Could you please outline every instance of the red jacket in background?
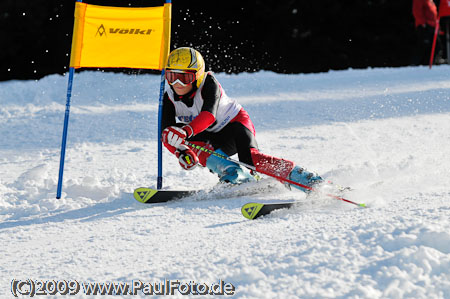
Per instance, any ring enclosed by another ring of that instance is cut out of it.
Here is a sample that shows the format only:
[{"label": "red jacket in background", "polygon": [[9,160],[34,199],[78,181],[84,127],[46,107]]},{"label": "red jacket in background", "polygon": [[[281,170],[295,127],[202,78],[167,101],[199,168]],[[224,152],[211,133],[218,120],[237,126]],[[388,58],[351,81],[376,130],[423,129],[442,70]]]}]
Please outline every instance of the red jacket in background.
[{"label": "red jacket in background", "polygon": [[437,14],[437,10],[436,6],[432,0],[413,0],[413,15],[415,19],[415,25],[416,27],[425,25],[426,24],[432,27],[436,27]]}]

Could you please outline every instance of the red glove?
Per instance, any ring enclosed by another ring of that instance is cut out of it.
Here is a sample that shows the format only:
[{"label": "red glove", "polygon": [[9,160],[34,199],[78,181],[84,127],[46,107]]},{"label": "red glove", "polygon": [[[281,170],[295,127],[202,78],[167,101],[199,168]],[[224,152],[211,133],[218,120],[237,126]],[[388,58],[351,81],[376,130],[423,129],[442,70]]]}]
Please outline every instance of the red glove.
[{"label": "red glove", "polygon": [[187,134],[185,130],[181,128],[174,126],[170,126],[163,130],[162,135],[162,142],[170,145],[176,148],[177,148],[182,144],[183,144],[186,138],[187,138]]},{"label": "red glove", "polygon": [[199,160],[197,156],[193,151],[193,150],[185,145],[181,145],[175,152],[175,154],[179,160],[180,166],[186,170],[190,170],[192,169],[198,164]]}]

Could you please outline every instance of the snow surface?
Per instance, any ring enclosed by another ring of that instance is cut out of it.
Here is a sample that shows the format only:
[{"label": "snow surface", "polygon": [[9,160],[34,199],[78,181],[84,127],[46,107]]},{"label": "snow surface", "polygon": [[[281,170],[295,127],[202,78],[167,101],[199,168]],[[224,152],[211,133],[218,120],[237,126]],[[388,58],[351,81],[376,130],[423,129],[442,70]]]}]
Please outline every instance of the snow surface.
[{"label": "snow surface", "polygon": [[[37,81],[0,81],[0,298],[12,297],[10,289],[12,279],[55,280],[76,280],[80,282],[160,282],[166,279],[211,284],[222,280],[236,286],[235,298],[450,298],[450,66],[438,66],[430,70],[424,67],[389,68],[339,71],[317,74],[283,75],[266,72],[234,75],[218,74],[218,78],[228,94],[242,103],[253,119],[260,148],[263,152],[288,159],[333,181],[356,188],[347,198],[369,205],[366,209],[325,197],[308,199],[299,191],[289,191],[275,181],[269,193],[254,195],[237,193],[217,184],[218,179],[203,168],[185,172],[168,152],[164,151],[164,189],[216,189],[212,195],[196,196],[168,204],[144,205],[136,202],[131,194],[136,187],[155,186],[157,171],[156,136],[159,84],[160,76],[150,75],[133,76],[98,72],[82,72],[75,75],[71,110],[62,199],[55,199],[67,83],[67,76],[51,75]],[[289,210],[280,210],[253,222],[241,216],[240,207],[247,202],[281,200],[298,199],[298,206]],[[83,297],[81,290],[76,297]]]}]

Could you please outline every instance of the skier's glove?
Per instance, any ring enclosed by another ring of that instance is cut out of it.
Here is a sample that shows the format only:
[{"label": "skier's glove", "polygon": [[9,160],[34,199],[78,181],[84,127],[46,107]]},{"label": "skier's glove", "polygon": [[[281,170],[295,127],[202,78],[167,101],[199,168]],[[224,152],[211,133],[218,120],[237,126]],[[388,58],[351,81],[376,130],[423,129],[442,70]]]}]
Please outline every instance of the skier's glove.
[{"label": "skier's glove", "polygon": [[186,170],[190,170],[192,169],[198,164],[199,160],[197,156],[192,149],[191,149],[185,145],[181,145],[175,152],[175,154],[179,160],[180,166]]},{"label": "skier's glove", "polygon": [[163,130],[162,135],[162,142],[170,145],[176,148],[179,148],[181,144],[183,144],[186,138],[187,138],[187,134],[185,130],[181,128],[174,126],[170,126]]}]

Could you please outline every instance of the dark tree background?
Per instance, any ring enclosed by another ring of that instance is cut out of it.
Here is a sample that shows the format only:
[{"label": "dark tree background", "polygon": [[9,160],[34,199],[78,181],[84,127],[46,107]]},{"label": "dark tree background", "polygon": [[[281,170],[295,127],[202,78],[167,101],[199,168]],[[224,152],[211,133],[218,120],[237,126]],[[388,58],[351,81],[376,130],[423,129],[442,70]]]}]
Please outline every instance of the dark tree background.
[{"label": "dark tree background", "polygon": [[[318,72],[337,69],[396,66],[408,66],[415,41],[412,0],[340,0],[302,1],[298,0],[222,1],[173,0],[171,49],[182,46],[192,46],[202,53],[210,70],[233,73],[247,71],[269,70],[282,73],[297,73]],[[66,72],[69,62],[75,0],[1,0],[0,5],[0,80],[40,78],[49,74]],[[86,0],[85,3],[116,6],[151,6],[162,5],[164,1],[148,0]]]}]

